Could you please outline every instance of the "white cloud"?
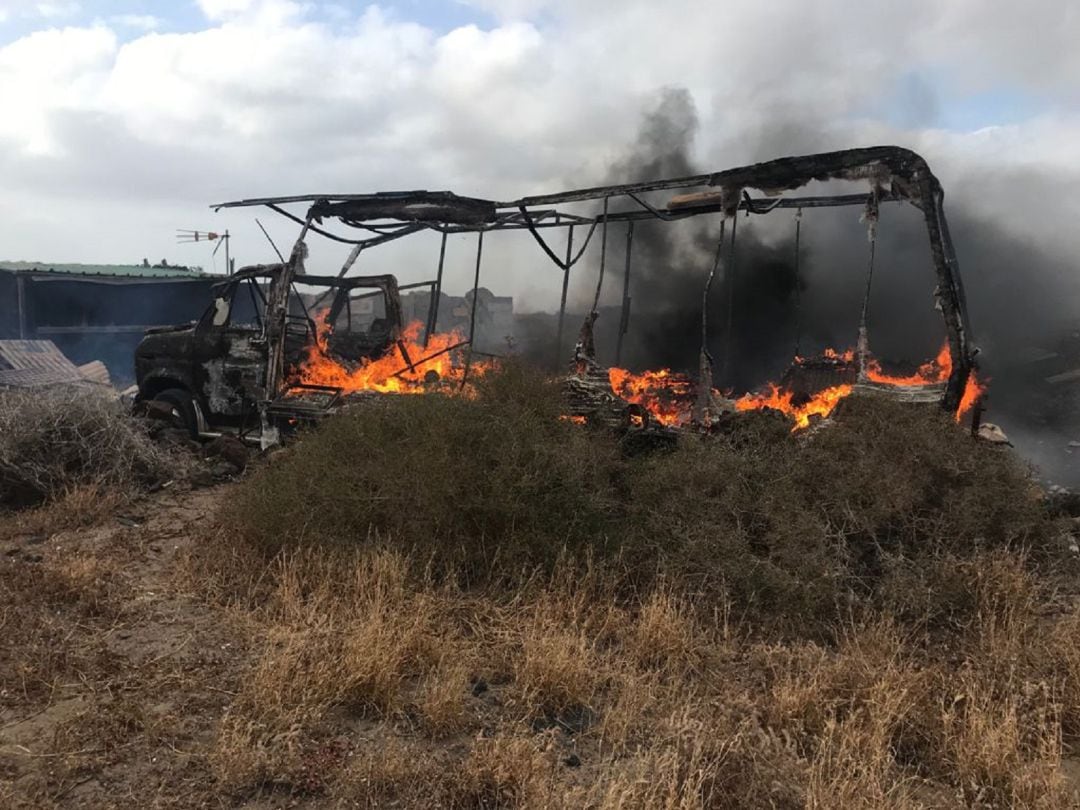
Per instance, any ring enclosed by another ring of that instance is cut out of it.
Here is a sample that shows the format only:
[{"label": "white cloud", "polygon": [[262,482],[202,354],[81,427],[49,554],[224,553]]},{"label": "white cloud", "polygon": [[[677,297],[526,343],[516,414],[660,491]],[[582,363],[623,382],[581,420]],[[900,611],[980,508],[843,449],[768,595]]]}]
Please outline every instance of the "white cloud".
[{"label": "white cloud", "polygon": [[304,5],[290,0],[197,0],[199,6],[207,18],[212,21],[220,21],[238,18],[254,14],[260,15],[264,20],[274,20],[281,21],[294,17],[302,11]]},{"label": "white cloud", "polygon": [[0,117],[0,141],[10,148],[35,154],[58,153],[65,148],[53,126],[52,117],[59,111],[94,111],[96,93],[111,67],[116,48],[116,37],[105,27],[87,29],[69,28],[36,32],[0,49],[0,108],[7,113]]},{"label": "white cloud", "polygon": [[552,4],[551,0],[456,0],[463,5],[470,6],[493,15],[500,19],[518,20],[534,16]]},{"label": "white cloud", "polygon": [[161,27],[164,21],[159,17],[152,15],[126,14],[121,14],[109,18],[109,22],[122,27],[146,31],[152,31]]},{"label": "white cloud", "polygon": [[44,18],[52,20],[71,17],[77,14],[81,9],[81,4],[75,0],[0,0],[0,22],[16,16],[29,19],[38,18]]},{"label": "white cloud", "polygon": [[211,20],[218,20],[233,14],[241,13],[248,10],[255,4],[254,0],[198,0],[198,3],[204,14]]},{"label": "white cloud", "polygon": [[54,0],[50,2],[37,2],[33,4],[34,8],[38,15],[47,18],[56,18],[71,17],[78,13],[81,7],[80,3],[70,0],[67,2],[58,2]]}]

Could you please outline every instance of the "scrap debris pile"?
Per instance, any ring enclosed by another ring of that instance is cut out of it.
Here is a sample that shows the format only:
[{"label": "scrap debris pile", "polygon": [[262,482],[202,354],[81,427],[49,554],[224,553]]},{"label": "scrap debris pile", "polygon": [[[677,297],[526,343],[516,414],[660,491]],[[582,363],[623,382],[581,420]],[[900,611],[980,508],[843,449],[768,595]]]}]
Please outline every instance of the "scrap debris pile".
[{"label": "scrap debris pile", "polygon": [[[703,404],[698,383],[688,375],[664,369],[635,373],[619,367],[603,368],[597,364],[591,331],[593,319],[586,320],[571,372],[564,382],[569,420],[580,423],[597,421],[624,428],[707,429],[711,417],[756,410],[772,410],[785,414],[793,423],[792,432],[804,429],[829,416],[840,401],[857,391],[888,390],[892,395],[917,401],[937,401],[952,369],[948,345],[910,375],[888,374],[876,358],[870,357],[861,372],[855,350],[840,352],[829,349],[816,358],[795,357],[791,368],[778,383],[769,383],[763,391],[732,398],[713,388]],[[483,356],[467,361],[468,340],[458,332],[436,333],[423,340],[424,324],[415,320],[404,328],[396,351],[351,363],[332,354],[329,347],[334,328],[320,313],[314,320],[318,327],[315,341],[308,346],[304,359],[292,370],[290,383],[338,388],[345,394],[370,393],[383,394],[468,393],[467,374],[475,378],[486,374],[497,361]],[[971,374],[956,418],[958,422],[975,407],[986,386]],[[167,421],[171,408],[149,406],[148,414]]]},{"label": "scrap debris pile", "polygon": [[[793,421],[792,432],[803,430],[829,416],[842,400],[855,393],[881,392],[902,400],[917,402],[938,402],[953,369],[947,342],[934,358],[920,365],[915,372],[907,375],[886,373],[878,359],[864,354],[862,361],[854,349],[839,352],[827,348],[819,357],[797,357],[779,382],[768,383],[763,390],[732,398],[710,386],[706,397],[701,385],[688,376],[665,368],[637,373],[615,367],[604,370],[596,363],[592,329],[595,318],[589,317],[584,324],[566,390],[571,408],[571,419],[584,422],[594,419],[612,422],[611,413],[625,413],[621,421],[637,426],[655,425],[667,429],[709,428],[713,420],[726,414],[764,410],[778,411]],[[957,424],[977,407],[986,387],[974,371],[968,378],[961,402],[954,416]]]},{"label": "scrap debris pile", "polygon": [[[883,146],[783,158],[704,174],[498,200],[423,191],[257,198],[217,204],[216,208],[265,206],[302,227],[286,260],[240,268],[212,286],[209,306],[199,321],[148,329],[135,351],[135,404],[172,422],[192,439],[231,438],[268,449],[302,425],[319,421],[361,394],[470,393],[470,383],[498,361],[476,349],[484,239],[500,232],[527,232],[564,275],[555,345],[561,346],[569,275],[595,236],[600,252],[595,294],[566,380],[567,418],[654,433],[711,428],[744,412],[779,412],[791,420],[793,431],[811,427],[851,394],[877,391],[912,402],[937,402],[958,421],[971,411],[977,428],[981,391],[957,260],[946,224],[941,185],[921,156],[899,147]],[[857,349],[796,359],[781,379],[762,390],[736,396],[713,383],[707,315],[713,281],[720,273],[728,284],[735,278],[737,217],[794,210],[796,264],[803,208],[861,207],[871,243]],[[623,368],[602,368],[597,362],[592,329],[597,318],[610,230],[625,228],[626,244],[620,336],[629,320],[634,224],[713,216],[720,226],[714,265],[704,278],[699,372],[693,377],[666,369],[635,373]],[[934,302],[944,319],[946,348],[909,375],[886,372],[869,351],[868,311],[880,208],[884,203],[911,203],[923,213],[935,277]],[[401,285],[395,275],[354,275],[350,273],[365,250],[423,232],[442,236],[434,277]],[[454,235],[475,235],[475,262],[467,333],[437,333],[448,238]],[[335,275],[308,274],[308,239],[315,234],[352,248]],[[833,181],[869,185],[860,193],[787,195],[812,183]],[[428,288],[426,319],[406,318],[400,291]],[[6,373],[35,376],[39,370],[11,367]],[[552,233],[566,234],[565,247],[550,242]],[[307,209],[293,214],[284,207],[298,205]]]},{"label": "scrap debris pile", "polygon": [[[570,272],[592,244],[600,248],[596,293],[566,387],[569,419],[621,423],[631,428],[704,426],[726,414],[769,409],[785,413],[799,430],[830,414],[838,401],[860,389],[889,389],[891,394],[916,401],[935,399],[952,415],[972,410],[980,391],[958,264],[946,222],[941,185],[922,156],[896,146],[878,146],[776,159],[704,174],[578,189],[505,200],[464,197],[445,190],[263,197],[219,203],[214,208],[265,207],[301,226],[288,260],[245,268],[218,286],[213,317],[201,328],[147,336],[136,355],[141,399],[160,397],[162,388],[191,415],[192,430],[203,436],[226,430],[268,448],[300,422],[318,420],[356,392],[409,393],[432,390],[467,391],[470,375],[483,373],[488,362],[476,348],[476,322],[485,240],[503,232],[526,232],[564,275],[555,345],[561,346]],[[858,353],[830,353],[820,358],[797,359],[784,379],[763,391],[735,399],[713,385],[705,312],[715,277],[735,278],[737,218],[787,209],[796,213],[795,257],[803,209],[861,207],[871,240]],[[630,316],[633,235],[636,222],[671,222],[713,216],[721,227],[714,265],[704,280],[701,360],[696,381],[666,369],[636,374],[620,368],[604,369],[596,365],[591,330],[599,303],[611,230],[626,229],[621,335]],[[935,277],[934,304],[943,316],[949,351],[912,375],[892,377],[875,364],[867,349],[868,307],[879,213],[883,204],[907,202],[923,213]],[[395,276],[350,276],[361,253],[402,238],[425,233],[442,237],[434,277],[399,285]],[[436,335],[448,240],[453,235],[475,236],[475,264],[468,333]],[[307,239],[314,234],[352,247],[337,275],[313,276],[306,273]],[[427,322],[406,322],[399,290],[428,288]],[[865,185],[859,193],[790,194],[811,184],[832,181]],[[296,287],[322,287],[317,301],[332,300],[327,315],[314,317]],[[247,296],[257,314],[250,327],[242,330],[231,309]],[[211,351],[215,330],[226,331],[235,350],[223,357]],[[194,366],[185,360],[194,344],[202,355]],[[565,246],[550,241],[555,234],[565,234]],[[195,381],[180,392],[185,376]]]}]

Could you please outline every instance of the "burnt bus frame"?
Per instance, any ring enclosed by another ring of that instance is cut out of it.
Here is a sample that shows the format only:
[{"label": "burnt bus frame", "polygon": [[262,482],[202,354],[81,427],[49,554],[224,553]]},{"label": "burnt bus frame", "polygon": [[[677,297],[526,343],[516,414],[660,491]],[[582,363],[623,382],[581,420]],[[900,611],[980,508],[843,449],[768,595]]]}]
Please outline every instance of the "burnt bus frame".
[{"label": "burnt bus frame", "polygon": [[[763,215],[779,209],[863,206],[875,211],[879,203],[907,201],[923,212],[937,283],[934,293],[943,316],[953,365],[941,402],[943,409],[956,413],[975,362],[963,285],[944,210],[944,190],[924,158],[912,151],[898,146],[877,146],[782,158],[706,174],[626,184],[601,186],[501,201],[459,196],[450,192],[413,191],[360,194],[321,194],[254,198],[216,204],[212,209],[263,206],[302,226],[288,262],[281,265],[282,282],[275,287],[286,294],[293,277],[302,274],[308,232],[353,247],[339,277],[344,277],[362,251],[423,231],[442,233],[436,278],[402,287],[429,287],[432,292],[426,333],[433,331],[437,321],[447,234],[477,233],[478,238],[470,330],[466,341],[471,359],[484,233],[491,231],[528,230],[543,251],[563,273],[557,345],[561,346],[569,271],[581,258],[599,226],[602,239],[600,273],[603,277],[608,224],[652,220],[673,221],[717,212],[728,218],[740,213]],[[814,181],[868,180],[870,193],[792,197],[784,195]],[[664,209],[652,205],[640,196],[657,190],[703,190],[672,198]],[[560,227],[567,232],[564,258],[559,258],[542,233]],[[598,202],[603,209],[591,216],[560,210],[560,204]],[[280,352],[272,351],[267,383],[280,381]],[[351,230],[348,236],[327,230],[323,223],[332,219]],[[576,227],[587,231],[575,253],[573,239]],[[622,325],[628,320],[629,297],[623,294]],[[302,217],[284,206],[307,205]],[[281,329],[270,323],[271,345]],[[271,299],[268,313],[280,311]],[[751,188],[768,196],[751,197]],[[624,284],[629,280],[629,251]]]}]

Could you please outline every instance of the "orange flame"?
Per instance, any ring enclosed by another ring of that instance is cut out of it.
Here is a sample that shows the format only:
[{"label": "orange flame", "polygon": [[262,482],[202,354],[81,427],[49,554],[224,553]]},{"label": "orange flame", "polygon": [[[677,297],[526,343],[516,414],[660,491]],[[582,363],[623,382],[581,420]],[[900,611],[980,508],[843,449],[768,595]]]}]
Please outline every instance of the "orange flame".
[{"label": "orange flame", "polygon": [[[683,426],[691,421],[693,386],[688,378],[665,369],[634,374],[624,369],[612,368],[608,371],[612,390],[627,401],[639,404],[646,408],[657,422],[670,426]],[[855,386],[844,384],[823,389],[797,405],[795,393],[770,383],[767,393],[745,395],[735,401],[737,411],[771,408],[783,412],[794,421],[793,432],[808,427],[813,416],[828,417],[840,401],[852,393]],[[866,368],[866,376],[871,382],[888,386],[914,386],[940,384],[947,381],[952,371],[951,353],[946,342],[934,359],[923,364],[911,375],[891,375],[884,372],[878,360],[869,357]],[[986,389],[974,372],[969,377],[955,418],[958,423],[975,405]],[[855,351],[850,349],[840,352],[830,348],[821,353],[822,358],[840,363],[855,362]],[[807,361],[797,356],[794,361],[797,365]]]},{"label": "orange flame", "polygon": [[[952,372],[952,360],[950,350],[947,341],[943,345],[935,359],[921,365],[913,375],[903,376],[894,376],[883,373],[879,362],[872,358],[867,365],[867,377],[873,382],[889,385],[900,386],[923,385],[947,382]],[[973,370],[968,378],[955,419],[959,423],[962,419],[975,405],[986,389],[985,384],[978,379],[977,374]]]},{"label": "orange flame", "polygon": [[666,426],[676,426],[688,423],[691,415],[692,383],[688,377],[664,369],[634,374],[622,368],[612,367],[608,371],[612,391],[629,402],[641,405],[649,412],[651,418]]},{"label": "orange flame", "polygon": [[[464,370],[451,348],[466,340],[457,332],[431,334],[426,349],[419,339],[424,327],[420,321],[413,321],[404,329],[399,346],[391,346],[383,356],[373,360],[364,358],[353,364],[342,363],[329,354],[329,340],[333,330],[325,321],[322,312],[314,317],[317,329],[316,342],[308,347],[306,356],[294,372],[293,380],[305,384],[335,387],[347,392],[372,391],[383,393],[423,393],[430,390],[433,384],[462,381]],[[474,360],[470,373],[480,376],[492,366],[491,361],[478,362]]]},{"label": "orange flame", "polygon": [[766,394],[748,394],[735,401],[737,411],[744,411],[767,408],[775,409],[784,413],[795,421],[792,432],[809,427],[812,416],[827,417],[841,400],[849,395],[854,387],[850,385],[841,385],[827,388],[815,394],[800,406],[793,403],[794,392],[782,390],[774,384],[770,384],[770,392]]},{"label": "orange flame", "polygon": [[955,418],[958,424],[961,421],[962,417],[974,407],[986,391],[986,385],[978,380],[974,370],[969,376]]},{"label": "orange flame", "polygon": [[887,385],[902,386],[923,385],[947,382],[952,370],[952,358],[947,341],[939,351],[935,359],[922,364],[913,375],[899,376],[889,375],[884,373],[878,360],[871,357],[867,363],[866,372],[868,379],[874,382]]}]

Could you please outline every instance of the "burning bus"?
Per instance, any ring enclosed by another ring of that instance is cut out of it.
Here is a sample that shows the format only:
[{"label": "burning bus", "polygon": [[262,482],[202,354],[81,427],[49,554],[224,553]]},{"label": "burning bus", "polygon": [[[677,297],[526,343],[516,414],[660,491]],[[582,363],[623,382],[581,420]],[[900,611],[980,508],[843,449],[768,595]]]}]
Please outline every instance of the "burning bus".
[{"label": "burning bus", "polygon": [[[472,374],[482,373],[493,358],[476,350],[476,321],[485,239],[504,231],[526,231],[563,276],[556,344],[561,347],[570,274],[595,239],[600,245],[595,297],[579,333],[566,383],[568,418],[646,430],[709,429],[723,415],[768,408],[786,414],[796,431],[829,414],[839,401],[855,393],[873,393],[919,402],[935,402],[958,418],[976,408],[983,388],[977,379],[963,286],[944,211],[942,187],[921,155],[899,147],[881,146],[778,159],[714,173],[576,190],[498,201],[427,191],[260,198],[217,204],[215,209],[264,206],[300,226],[288,260],[243,269],[219,286],[203,318],[193,326],[150,330],[137,350],[139,399],[163,402],[192,433],[209,437],[227,431],[268,447],[294,424],[326,415],[343,403],[370,394],[462,390]],[[855,346],[794,359],[781,381],[742,395],[714,387],[707,314],[715,277],[731,273],[736,257],[736,217],[844,206],[860,207],[869,232],[870,254],[862,316]],[[610,230],[624,229],[626,244],[620,342],[629,320],[633,230],[637,222],[670,223],[696,217],[714,217],[720,224],[714,263],[702,269],[702,340],[696,378],[665,369],[637,372],[598,365],[593,334],[605,274]],[[867,312],[877,227],[883,205],[907,201],[922,213],[937,283],[932,295],[945,323],[946,341],[938,355],[908,374],[886,374],[871,352]],[[393,276],[350,276],[361,252],[427,231],[442,235],[435,278],[403,285]],[[448,235],[475,234],[475,267],[468,332],[436,333]],[[317,237],[350,248],[336,276],[307,276],[308,240]],[[403,322],[400,289],[429,287],[430,308],[424,321]],[[814,182],[847,181],[866,185],[860,194],[791,194]],[[562,232],[566,241],[555,247],[550,236]]]}]

